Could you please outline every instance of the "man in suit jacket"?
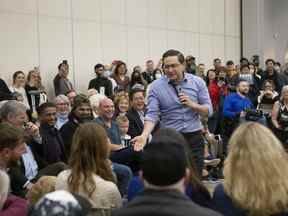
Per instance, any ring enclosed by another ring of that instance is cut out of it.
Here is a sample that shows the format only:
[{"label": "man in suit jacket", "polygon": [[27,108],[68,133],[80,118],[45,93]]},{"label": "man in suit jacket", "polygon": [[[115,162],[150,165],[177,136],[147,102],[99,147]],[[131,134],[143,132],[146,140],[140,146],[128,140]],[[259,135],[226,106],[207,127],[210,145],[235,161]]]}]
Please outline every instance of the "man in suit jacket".
[{"label": "man in suit jacket", "polygon": [[130,135],[132,139],[133,138],[137,136],[141,135],[144,127],[145,104],[145,91],[142,89],[138,89],[136,88],[131,91],[129,96],[131,105],[131,109],[126,114],[129,120],[129,124],[128,135]]},{"label": "man in suit jacket", "polygon": [[144,191],[137,196],[123,208],[113,211],[111,216],[147,216],[175,216],[193,215],[202,216],[217,216],[217,213],[199,206],[191,201],[184,195],[185,187],[185,182],[189,179],[190,171],[188,167],[184,144],[185,142],[184,137],[174,130],[172,129],[162,129],[153,139],[150,145],[147,145],[143,153],[141,166],[140,177],[143,181],[145,187]]},{"label": "man in suit jacket", "polygon": [[42,146],[42,139],[39,132],[39,128],[34,124],[30,122],[27,122],[26,106],[20,102],[11,100],[5,103],[1,108],[0,112],[1,116],[0,117],[3,123],[9,124],[20,130],[24,130],[24,139],[22,139],[24,146],[17,153],[18,158],[13,157],[16,163],[12,163],[9,167],[8,173],[10,177],[11,181],[11,185],[12,193],[20,196],[25,197],[27,190],[30,190],[34,182],[38,180],[42,175],[48,175],[57,176],[59,172],[63,171],[66,167],[65,163],[60,162],[51,164],[47,166],[47,162],[40,156],[39,156],[38,152],[41,152]]}]

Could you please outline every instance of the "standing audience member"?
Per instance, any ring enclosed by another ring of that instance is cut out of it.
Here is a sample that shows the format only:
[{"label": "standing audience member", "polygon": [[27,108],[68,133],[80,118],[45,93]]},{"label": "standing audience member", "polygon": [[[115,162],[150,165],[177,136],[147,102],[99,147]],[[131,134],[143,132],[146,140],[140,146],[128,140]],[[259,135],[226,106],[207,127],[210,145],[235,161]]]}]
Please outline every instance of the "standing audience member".
[{"label": "standing audience member", "polygon": [[214,69],[216,73],[216,75],[218,75],[220,71],[222,66],[222,62],[220,58],[215,58],[213,61]]},{"label": "standing audience member", "polygon": [[140,177],[144,184],[145,189],[122,209],[116,210],[111,214],[115,216],[128,216],[133,215],[141,216],[152,215],[150,216],[159,215],[181,216],[188,215],[205,215],[209,216],[218,215],[217,213],[202,207],[201,207],[190,200],[185,194],[185,185],[189,178],[189,168],[186,157],[187,153],[185,149],[185,144],[181,141],[185,139],[183,137],[179,143],[179,139],[167,135],[161,135],[161,131],[158,137],[155,137],[151,143],[144,149],[141,165]]},{"label": "standing audience member", "polygon": [[263,83],[263,87],[261,91],[260,89],[257,99],[258,104],[257,105],[257,109],[262,110],[263,112],[268,114],[271,115],[272,109],[275,102],[278,101],[279,97],[279,95],[275,90],[274,91],[275,87],[273,82],[269,80],[265,80]]},{"label": "standing audience member", "polygon": [[229,92],[236,92],[237,81],[238,79],[237,72],[233,61],[232,60],[228,60],[230,61],[227,61],[226,66],[226,80],[228,87]]},{"label": "standing audience member", "polygon": [[97,209],[109,209],[121,207],[121,196],[116,186],[113,182],[114,178],[112,173],[111,164],[109,160],[109,149],[108,138],[104,129],[100,126],[94,123],[84,123],[77,128],[73,137],[71,156],[69,162],[69,169],[62,172],[58,175],[56,183],[56,190],[64,190],[81,195],[82,196],[89,200],[93,207]]},{"label": "standing audience member", "polygon": [[27,215],[28,207],[27,201],[25,200],[12,195],[9,195],[9,189],[10,181],[8,176],[4,171],[0,170],[0,215],[3,216],[25,216]]},{"label": "standing audience member", "polygon": [[112,98],[113,94],[112,84],[110,80],[106,77],[104,75],[104,65],[100,64],[96,64],[94,68],[95,73],[97,77],[90,81],[89,84],[88,89],[92,89],[93,88],[97,90],[98,92],[99,93],[104,95],[110,98]]},{"label": "standing audience member", "polygon": [[120,90],[120,89],[123,90],[127,91],[129,89],[130,79],[128,75],[127,77],[127,67],[125,63],[120,61],[119,61],[116,66],[114,71],[114,75],[113,73],[112,78],[116,81],[117,85],[117,89]]},{"label": "standing audience member", "polygon": [[69,73],[69,66],[67,60],[63,60],[63,62],[58,65],[58,73],[55,77],[53,81],[55,93],[56,96],[63,94],[65,95],[70,91],[74,89],[73,85],[69,79],[68,77]]},{"label": "standing audience member", "polygon": [[194,75],[196,74],[196,62],[195,62],[196,60],[194,56],[188,55],[187,57],[186,55],[185,62],[186,68],[186,72]]},{"label": "standing audience member", "polygon": [[200,77],[201,77],[204,81],[206,77],[205,70],[205,64],[201,63],[200,63],[197,68],[197,70],[196,75]]},{"label": "standing audience member", "polygon": [[256,215],[258,216],[271,215],[283,216],[288,214],[288,184],[287,180],[288,176],[287,155],[279,140],[275,137],[269,129],[255,122],[250,122],[245,124],[240,125],[230,139],[229,144],[229,152],[224,167],[224,183],[217,186],[214,192],[213,200],[214,200],[215,209],[225,216],[234,216],[239,215],[243,216]]},{"label": "standing audience member", "polygon": [[154,64],[153,60],[147,60],[146,63],[146,69],[142,74],[144,79],[146,80],[147,84],[149,84],[153,82],[154,80],[153,74],[154,72]]},{"label": "standing audience member", "polygon": [[68,116],[70,112],[70,102],[67,96],[63,95],[59,95],[55,98],[56,112],[56,116],[57,118],[55,126],[59,131],[63,125],[67,122],[69,121]]},{"label": "standing audience member", "polygon": [[45,160],[50,164],[58,162],[66,162],[67,160],[64,143],[62,139],[61,135],[58,129],[55,127],[56,123],[56,106],[54,103],[48,102],[40,105],[37,109],[38,114],[39,116],[40,128],[40,133],[42,140],[42,151],[44,160]]},{"label": "standing audience member", "polygon": [[147,82],[143,77],[141,73],[141,67],[139,70],[139,66],[137,66],[133,68],[133,71],[131,75],[130,90],[131,91],[132,89],[139,88],[144,89],[142,90],[146,89],[147,85]]},{"label": "standing audience member", "polygon": [[275,129],[275,132],[277,136],[281,141],[286,149],[288,149],[288,85],[287,85],[282,88],[280,99],[280,100],[276,102],[275,103],[273,107],[272,114],[272,123]]},{"label": "standing audience member", "polygon": [[23,102],[29,111],[30,107],[26,93],[25,88],[25,76],[24,72],[20,71],[16,71],[13,75],[13,83],[11,87],[9,88],[12,93],[16,92],[21,94],[23,98]]}]

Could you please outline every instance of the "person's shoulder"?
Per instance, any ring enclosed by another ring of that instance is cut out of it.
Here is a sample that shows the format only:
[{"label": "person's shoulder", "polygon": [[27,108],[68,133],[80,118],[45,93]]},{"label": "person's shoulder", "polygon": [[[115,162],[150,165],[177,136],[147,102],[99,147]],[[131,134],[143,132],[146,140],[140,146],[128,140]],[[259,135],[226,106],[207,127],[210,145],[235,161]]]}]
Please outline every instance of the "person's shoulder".
[{"label": "person's shoulder", "polygon": [[150,84],[149,86],[150,90],[155,89],[157,89],[162,88],[164,83],[168,83],[168,81],[166,76],[161,76],[159,79],[155,80],[151,83]]},{"label": "person's shoulder", "polygon": [[205,82],[202,78],[196,75],[188,73],[185,73],[185,78],[189,81],[187,82],[191,81],[196,83],[197,85],[204,86],[206,87],[206,83]]}]

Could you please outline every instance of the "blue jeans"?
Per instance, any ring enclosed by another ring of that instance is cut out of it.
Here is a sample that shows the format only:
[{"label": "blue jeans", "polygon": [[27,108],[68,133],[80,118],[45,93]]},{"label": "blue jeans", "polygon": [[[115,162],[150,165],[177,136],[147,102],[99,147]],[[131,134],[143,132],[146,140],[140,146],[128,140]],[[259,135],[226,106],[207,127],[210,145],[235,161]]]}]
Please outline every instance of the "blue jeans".
[{"label": "blue jeans", "polygon": [[128,187],[128,186],[133,176],[131,169],[128,166],[113,162],[112,165],[112,169],[116,175],[117,177],[117,185],[120,192],[123,197],[126,193],[127,195]]}]

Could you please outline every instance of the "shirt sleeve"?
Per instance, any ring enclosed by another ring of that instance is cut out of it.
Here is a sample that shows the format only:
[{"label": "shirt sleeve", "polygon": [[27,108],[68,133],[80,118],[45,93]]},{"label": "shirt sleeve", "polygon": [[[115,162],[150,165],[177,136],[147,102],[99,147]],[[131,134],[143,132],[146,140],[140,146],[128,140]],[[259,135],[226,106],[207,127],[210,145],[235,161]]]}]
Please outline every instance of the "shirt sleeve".
[{"label": "shirt sleeve", "polygon": [[150,121],[156,123],[159,119],[159,111],[160,113],[159,105],[160,107],[159,99],[157,95],[156,91],[154,87],[154,85],[152,85],[148,93],[148,100],[147,111],[145,117],[145,121]]},{"label": "shirt sleeve", "polygon": [[232,107],[231,98],[232,100],[231,96],[227,96],[229,97],[226,97],[224,101],[223,112],[223,116],[225,117],[232,118],[236,117],[236,114],[238,113],[231,111],[233,110]]},{"label": "shirt sleeve", "polygon": [[208,116],[211,116],[213,113],[213,109],[211,101],[209,94],[208,89],[205,84],[205,82],[201,80],[200,89],[198,97],[198,100],[200,105],[204,105],[208,107]]}]

